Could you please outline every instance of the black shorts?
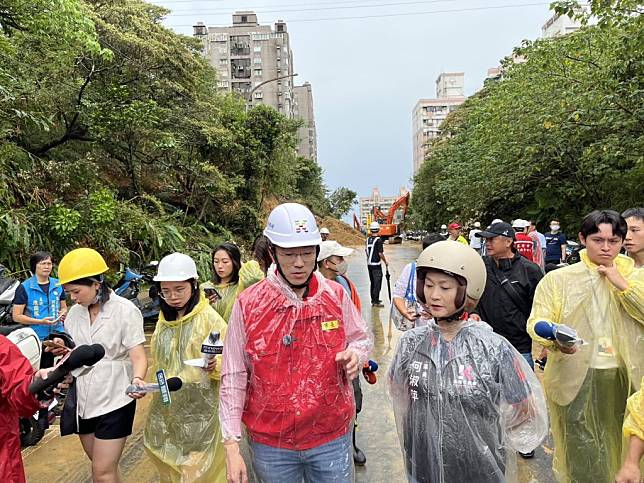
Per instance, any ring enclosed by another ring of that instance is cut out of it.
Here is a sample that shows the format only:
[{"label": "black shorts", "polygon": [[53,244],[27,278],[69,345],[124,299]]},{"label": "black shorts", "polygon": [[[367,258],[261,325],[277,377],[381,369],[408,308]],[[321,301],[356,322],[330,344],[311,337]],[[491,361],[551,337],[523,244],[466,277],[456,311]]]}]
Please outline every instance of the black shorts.
[{"label": "black shorts", "polygon": [[96,438],[107,440],[124,438],[132,434],[132,430],[136,406],[136,401],[132,400],[131,402],[124,406],[108,413],[89,419],[78,418],[78,434],[89,434],[94,433]]}]

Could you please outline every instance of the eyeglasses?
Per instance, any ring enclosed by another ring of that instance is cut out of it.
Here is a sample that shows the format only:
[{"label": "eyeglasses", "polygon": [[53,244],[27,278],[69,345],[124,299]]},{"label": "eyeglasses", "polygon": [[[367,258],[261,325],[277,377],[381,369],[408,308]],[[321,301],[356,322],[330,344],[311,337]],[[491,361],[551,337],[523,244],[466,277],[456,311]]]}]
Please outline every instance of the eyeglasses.
[{"label": "eyeglasses", "polygon": [[178,298],[182,298],[186,294],[187,288],[180,288],[176,290],[170,290],[164,289],[160,290],[159,295],[159,296],[165,300],[175,297]]}]

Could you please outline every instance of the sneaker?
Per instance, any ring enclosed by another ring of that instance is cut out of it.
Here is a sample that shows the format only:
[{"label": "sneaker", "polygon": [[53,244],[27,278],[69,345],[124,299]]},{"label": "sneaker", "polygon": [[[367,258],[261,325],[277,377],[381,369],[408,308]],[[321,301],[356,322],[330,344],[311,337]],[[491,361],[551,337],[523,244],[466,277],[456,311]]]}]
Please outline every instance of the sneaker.
[{"label": "sneaker", "polygon": [[532,451],[527,453],[523,453],[519,452],[520,457],[524,459],[530,459],[534,457],[535,456],[535,452],[534,450]]},{"label": "sneaker", "polygon": [[364,466],[366,462],[366,457],[364,453],[360,448],[354,447],[353,457],[355,465],[360,466]]}]

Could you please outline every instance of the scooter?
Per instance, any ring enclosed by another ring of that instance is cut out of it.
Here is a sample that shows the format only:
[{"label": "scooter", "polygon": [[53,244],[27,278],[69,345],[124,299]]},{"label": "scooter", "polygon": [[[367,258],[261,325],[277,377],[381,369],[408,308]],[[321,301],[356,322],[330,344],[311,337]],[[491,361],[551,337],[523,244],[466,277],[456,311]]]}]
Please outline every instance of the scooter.
[{"label": "scooter", "polygon": [[[157,289],[152,276],[144,271],[138,272],[126,266],[120,279],[114,288],[115,293],[133,302],[141,311],[145,322],[155,325],[157,321],[160,309],[160,304]],[[140,296],[142,282],[149,284],[148,297],[147,299]],[[154,269],[158,265],[158,261],[153,261],[144,268],[144,270]]]},{"label": "scooter", "polygon": [[12,308],[14,296],[17,289],[20,285],[20,281],[8,275],[6,267],[0,264],[0,325],[10,325],[13,323],[12,314]]}]

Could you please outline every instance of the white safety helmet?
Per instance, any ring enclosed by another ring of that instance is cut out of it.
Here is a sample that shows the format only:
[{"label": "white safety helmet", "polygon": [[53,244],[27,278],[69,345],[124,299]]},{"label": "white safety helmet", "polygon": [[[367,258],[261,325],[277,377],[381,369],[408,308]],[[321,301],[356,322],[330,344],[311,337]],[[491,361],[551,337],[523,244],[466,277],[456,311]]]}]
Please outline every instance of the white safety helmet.
[{"label": "white safety helmet", "polygon": [[320,229],[320,233],[321,235],[324,234],[330,234],[330,232],[328,228],[324,227]]},{"label": "white safety helmet", "polygon": [[512,223],[512,228],[516,228],[523,229],[529,226],[529,222],[527,220],[519,219],[515,219]]},{"label": "white safety helmet", "polygon": [[441,230],[447,230],[447,226],[448,225],[445,224],[441,225]]},{"label": "white safety helmet", "polygon": [[196,265],[193,259],[189,256],[181,253],[176,252],[166,256],[159,262],[156,276],[152,279],[156,282],[171,281],[184,281],[192,279],[198,280],[198,275]]},{"label": "white safety helmet", "polygon": [[278,206],[272,210],[268,218],[266,227],[263,233],[273,245],[284,248],[289,248],[309,246],[318,246],[322,242],[315,218],[311,211],[306,207],[297,203],[285,203]]},{"label": "white safety helmet", "polygon": [[370,224],[370,231],[379,231],[380,229],[380,224],[376,221],[375,221]]},{"label": "white safety helmet", "polygon": [[477,221],[477,222],[474,223],[474,227],[476,228],[480,228],[481,227],[481,223]]}]

